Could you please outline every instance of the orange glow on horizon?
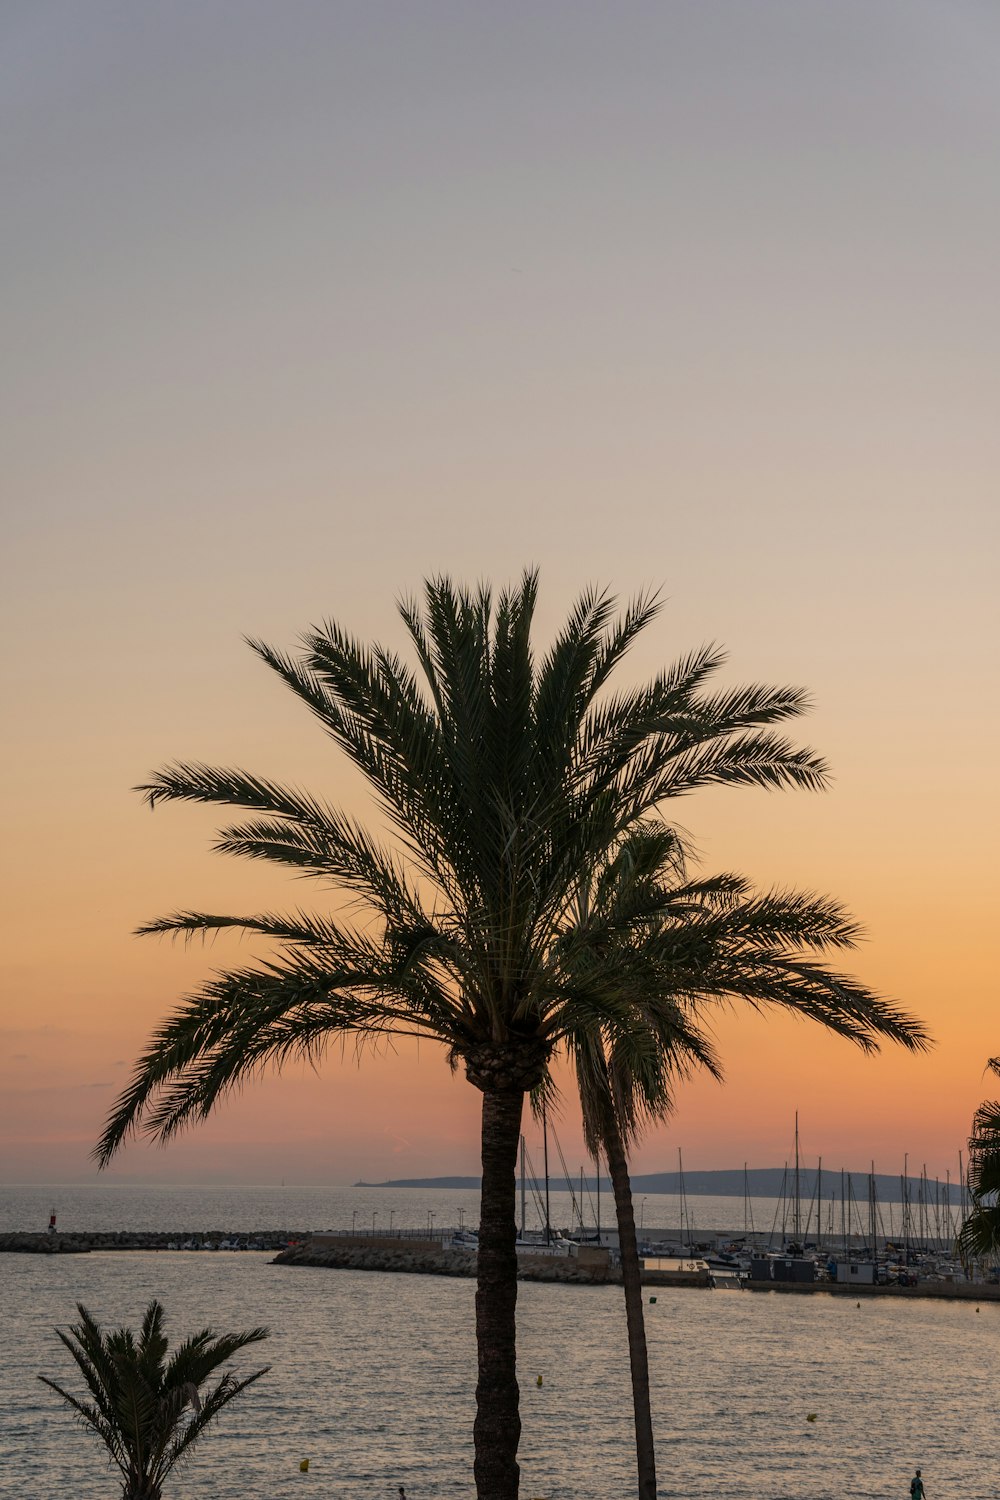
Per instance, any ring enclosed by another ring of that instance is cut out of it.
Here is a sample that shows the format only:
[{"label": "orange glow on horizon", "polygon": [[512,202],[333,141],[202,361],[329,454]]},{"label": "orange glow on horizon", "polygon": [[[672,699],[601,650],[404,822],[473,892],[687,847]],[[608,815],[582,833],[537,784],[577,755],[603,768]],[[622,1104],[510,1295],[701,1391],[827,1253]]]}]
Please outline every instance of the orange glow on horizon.
[{"label": "orange glow on horizon", "polygon": [[[733,653],[719,680],[803,683],[816,709],[789,732],[827,755],[836,779],[824,796],[716,790],[670,809],[696,839],[704,868],[836,895],[865,923],[869,940],[843,965],[926,1021],[937,1043],[929,1055],[867,1057],[788,1018],[723,1013],[717,1025],[727,1084],[694,1080],[635,1156],[639,1170],[669,1169],[679,1142],[691,1167],[781,1164],[799,1108],[805,1149],[836,1166],[954,1165],[999,1046],[991,948],[995,881],[1000,426],[997,422],[996,273],[997,18],[988,8],[812,7],[787,26],[787,6],[673,7],[612,11],[583,0],[568,32],[560,7],[452,7],[445,48],[420,7],[284,7],[259,7],[237,26],[231,7],[147,7],[140,20],[86,7],[13,7],[4,29],[14,64],[4,132],[18,161],[5,202],[6,448],[5,611],[0,1181],[81,1178],[105,1113],[152,1028],[236,943],[187,947],[131,937],[136,925],[168,910],[321,904],[320,889],[211,855],[214,818],[201,808],[145,809],[130,788],[173,757],[237,765],[314,790],[367,821],[371,803],[329,742],[241,642],[246,633],[291,649],[300,630],[331,615],[362,639],[403,645],[393,601],[436,572],[500,583],[540,566],[539,642],[548,642],[583,585],[607,583],[623,596],[662,583],[667,604],[620,674],[625,688],[709,639]],[[399,1052],[263,1080],[164,1152],[130,1147],[113,1170],[142,1176],[338,1181],[478,1171],[477,1096],[436,1050]],[[579,1125],[568,1103],[562,1132],[571,1162],[580,1155]]]}]

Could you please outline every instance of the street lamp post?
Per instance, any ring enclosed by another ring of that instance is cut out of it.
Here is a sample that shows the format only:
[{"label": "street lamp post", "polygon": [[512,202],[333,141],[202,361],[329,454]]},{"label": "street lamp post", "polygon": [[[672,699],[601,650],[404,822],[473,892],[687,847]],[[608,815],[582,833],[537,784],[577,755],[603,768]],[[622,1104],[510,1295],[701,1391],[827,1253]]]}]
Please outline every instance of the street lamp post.
[{"label": "street lamp post", "polygon": [[464,1230],[464,1216],[465,1212],[464,1208],[459,1208],[458,1212],[459,1222],[459,1227],[460,1231]]},{"label": "street lamp post", "polygon": [[640,1231],[642,1230],[644,1222],[644,1210],[646,1199],[647,1198],[643,1197],[640,1206]]},{"label": "street lamp post", "polygon": [[393,1226],[394,1210],[390,1210],[389,1215],[389,1231],[390,1235],[392,1234]]},{"label": "street lamp post", "polygon": [[356,1231],[357,1210],[355,1209],[352,1213],[352,1235],[354,1235]]},{"label": "street lamp post", "polygon": [[375,1235],[375,1223],[377,1216],[377,1210],[372,1212],[372,1232],[373,1238]]}]

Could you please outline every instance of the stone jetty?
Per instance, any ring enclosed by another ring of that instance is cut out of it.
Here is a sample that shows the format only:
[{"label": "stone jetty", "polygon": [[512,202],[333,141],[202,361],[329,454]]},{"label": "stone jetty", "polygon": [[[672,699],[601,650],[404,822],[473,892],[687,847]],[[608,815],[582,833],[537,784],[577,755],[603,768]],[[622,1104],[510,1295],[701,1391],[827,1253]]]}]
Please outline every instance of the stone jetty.
[{"label": "stone jetty", "polygon": [[[292,1266],[408,1273],[472,1278],[476,1275],[477,1258],[474,1250],[454,1249],[443,1245],[440,1239],[392,1238],[336,1235],[312,1235],[302,1243],[281,1250],[273,1263]],[[591,1285],[620,1281],[620,1273],[611,1267],[608,1252],[597,1248],[582,1247],[579,1254],[562,1257],[518,1252],[518,1277],[522,1280]]]},{"label": "stone jetty", "polygon": [[215,1230],[207,1232],[185,1231],[164,1232],[101,1231],[9,1232],[0,1234],[0,1252],[45,1254],[88,1253],[94,1251],[201,1251],[242,1250],[273,1251],[282,1249],[307,1237],[307,1231],[253,1231],[239,1232]]},{"label": "stone jetty", "polygon": [[[94,1252],[160,1251],[217,1252],[248,1250],[276,1252],[273,1264],[466,1277],[475,1277],[477,1260],[474,1250],[455,1249],[444,1244],[442,1237],[337,1235],[311,1234],[307,1231],[270,1231],[238,1232],[217,1230],[203,1233],[103,1231],[11,1232],[0,1234],[0,1253],[79,1254]],[[528,1253],[518,1254],[519,1279],[590,1285],[620,1280],[620,1272],[610,1266],[608,1251],[584,1246],[576,1256],[550,1256]]]}]

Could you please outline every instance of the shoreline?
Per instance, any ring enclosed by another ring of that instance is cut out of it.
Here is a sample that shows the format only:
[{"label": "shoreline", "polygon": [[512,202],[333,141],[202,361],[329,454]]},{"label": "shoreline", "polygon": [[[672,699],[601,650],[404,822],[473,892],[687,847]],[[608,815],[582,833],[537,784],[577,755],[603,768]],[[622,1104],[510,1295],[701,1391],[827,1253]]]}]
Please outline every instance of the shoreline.
[{"label": "shoreline", "polygon": [[[273,1254],[272,1265],[309,1269],[336,1269],[473,1278],[477,1270],[475,1253],[444,1247],[438,1239],[415,1234],[393,1238],[361,1236],[354,1238],[283,1230],[244,1232],[215,1230],[193,1234],[186,1231],[127,1231],[9,1232],[0,1234],[0,1253],[56,1255],[122,1252],[213,1254],[252,1252]],[[853,1297],[856,1302],[879,1297],[1000,1303],[1000,1286],[965,1282],[925,1281],[914,1286],[762,1281],[746,1280],[741,1289],[759,1293]],[[606,1253],[585,1249],[582,1255],[567,1257],[518,1252],[518,1280],[577,1285],[621,1285],[621,1269],[609,1265]],[[642,1278],[644,1287],[713,1290],[711,1275],[644,1270]]]},{"label": "shoreline", "polygon": [[[317,1236],[304,1243],[281,1250],[271,1264],[304,1268],[361,1270],[382,1273],[400,1273],[447,1276],[470,1279],[476,1276],[477,1256],[468,1250],[444,1248],[439,1242],[428,1240],[398,1240],[381,1243],[360,1239],[353,1243],[339,1243],[332,1237]],[[518,1251],[518,1279],[580,1285],[620,1284],[621,1272],[610,1266],[607,1252],[592,1251],[578,1256],[549,1256]]]},{"label": "shoreline", "polygon": [[309,1231],[229,1231],[215,1230],[204,1232],[184,1231],[58,1231],[54,1233],[31,1231],[11,1231],[0,1233],[0,1253],[49,1254],[84,1254],[96,1251],[137,1251],[192,1252],[245,1251],[276,1251],[309,1238]]}]

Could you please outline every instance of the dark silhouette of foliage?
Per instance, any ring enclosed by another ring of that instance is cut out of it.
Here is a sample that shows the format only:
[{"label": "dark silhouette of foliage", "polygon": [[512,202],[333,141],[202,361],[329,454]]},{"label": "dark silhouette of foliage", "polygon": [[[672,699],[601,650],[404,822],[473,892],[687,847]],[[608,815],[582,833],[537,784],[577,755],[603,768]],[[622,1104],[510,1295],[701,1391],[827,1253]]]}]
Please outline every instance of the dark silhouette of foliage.
[{"label": "dark silhouette of foliage", "polygon": [[[997,1259],[1000,1255],[1000,1101],[984,1101],[976,1111],[969,1143],[968,1187],[970,1196],[970,1210],[960,1230],[959,1248],[964,1260]],[[988,1070],[1000,1077],[1000,1058],[992,1058],[987,1065]]]},{"label": "dark silhouette of foliage", "polygon": [[627,1154],[645,1126],[671,1113],[676,1083],[699,1066],[721,1077],[718,1057],[703,1027],[707,1011],[720,1003],[747,1002],[757,1009],[777,1006],[815,1021],[871,1052],[882,1037],[916,1050],[927,1044],[921,1025],[850,978],[817,961],[815,955],[856,946],[858,926],[833,900],[788,891],[757,894],[744,878],[729,874],[701,880],[687,879],[685,851],[675,829],[648,819],[625,837],[577,900],[577,925],[566,945],[581,969],[592,959],[601,968],[613,953],[618,982],[631,1002],[610,1027],[582,1028],[571,1040],[588,1149],[607,1158],[615,1200],[630,1352],[640,1500],[656,1500],[655,1460],[640,1267]]},{"label": "dark silhouette of foliage", "polygon": [[209,1327],[195,1333],[169,1353],[162,1306],[154,1298],[147,1307],[138,1336],[128,1327],[105,1331],[82,1303],[77,1306],[80,1321],[67,1331],[55,1330],[82,1373],[89,1395],[77,1396],[46,1376],[37,1377],[66,1401],[86,1428],[104,1444],[110,1460],[120,1473],[123,1500],[160,1500],[163,1483],[173,1467],[225,1407],[269,1370],[267,1365],[240,1379],[226,1371],[209,1391],[202,1391],[208,1380],[240,1350],[267,1337],[267,1329],[260,1327],[239,1333],[217,1334]]},{"label": "dark silhouette of foliage", "polygon": [[480,1500],[515,1500],[518,1488],[519,1396],[515,1370],[515,1169],[524,1095],[541,1084],[553,1056],[582,1035],[630,1025],[634,981],[620,974],[620,945],[575,964],[572,932],[578,895],[629,834],[665,802],[708,785],[821,788],[826,773],[821,758],[788,742],[776,729],[807,706],[798,688],[749,686],[712,691],[709,681],[725,659],[713,646],[691,653],[641,687],[611,691],[609,679],[660,607],[655,597],[640,597],[616,618],[614,599],[591,589],[579,599],[550,649],[538,655],[531,640],[538,580],[532,572],[498,597],[439,578],[426,583],[423,602],[400,605],[414,666],[386,648],[359,643],[333,621],[308,633],[294,658],[257,641],[251,647],[305,705],[365,778],[389,833],[383,840],[325,801],[247,772],[189,763],[168,766],[140,789],[151,804],[182,800],[237,809],[215,845],[222,852],[279,864],[351,898],[352,920],[299,911],[232,916],[185,910],[154,922],[143,931],[189,935],[233,928],[271,941],[270,958],[217,974],[158,1029],[114,1108],[95,1153],[106,1163],[137,1128],[165,1141],[267,1065],[320,1057],[330,1043],[352,1035],[361,1045],[396,1034],[434,1039],[482,1093],[482,1202],[478,1261],[476,1479]]}]

